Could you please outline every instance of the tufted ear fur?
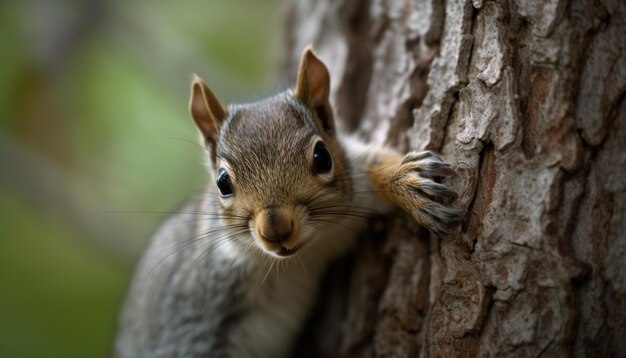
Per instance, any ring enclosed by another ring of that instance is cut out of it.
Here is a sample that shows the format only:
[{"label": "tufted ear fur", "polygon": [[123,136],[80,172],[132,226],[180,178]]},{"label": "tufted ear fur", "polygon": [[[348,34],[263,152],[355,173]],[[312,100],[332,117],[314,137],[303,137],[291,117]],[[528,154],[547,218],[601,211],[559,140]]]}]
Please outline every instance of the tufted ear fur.
[{"label": "tufted ear fur", "polygon": [[330,135],[334,134],[335,128],[332,110],[329,103],[330,83],[330,75],[325,65],[314,53],[310,45],[302,52],[298,73],[296,85],[294,92],[295,97],[304,103],[316,114],[322,128]]},{"label": "tufted ear fur", "polygon": [[217,143],[217,135],[226,115],[226,111],[202,79],[194,74],[191,89],[191,94],[189,106],[190,113],[196,125],[201,133],[206,147],[210,150],[214,160],[215,154],[215,147]]}]

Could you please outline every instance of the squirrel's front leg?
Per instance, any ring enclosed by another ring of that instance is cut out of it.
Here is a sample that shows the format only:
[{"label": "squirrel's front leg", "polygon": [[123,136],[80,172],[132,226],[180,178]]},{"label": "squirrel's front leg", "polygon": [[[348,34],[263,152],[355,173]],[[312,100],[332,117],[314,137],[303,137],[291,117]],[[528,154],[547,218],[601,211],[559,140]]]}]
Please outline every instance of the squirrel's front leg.
[{"label": "squirrel's front leg", "polygon": [[452,199],[458,195],[447,186],[438,182],[437,179],[455,174],[454,170],[435,153],[428,151],[419,152],[415,151],[410,152],[403,156],[394,150],[378,147],[366,147],[358,156],[359,169],[369,180],[371,187],[380,197],[410,213],[420,225],[424,226],[436,235],[441,237],[446,235],[455,222],[459,222],[461,215],[461,210],[441,204],[442,199]]}]

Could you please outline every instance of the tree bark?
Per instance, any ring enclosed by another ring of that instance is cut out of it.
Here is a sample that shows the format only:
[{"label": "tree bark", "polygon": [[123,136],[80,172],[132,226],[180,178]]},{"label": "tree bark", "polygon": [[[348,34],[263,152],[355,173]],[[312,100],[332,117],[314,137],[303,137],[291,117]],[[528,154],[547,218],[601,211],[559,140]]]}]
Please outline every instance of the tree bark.
[{"label": "tree bark", "polygon": [[626,1],[616,1],[436,0],[298,0],[290,9],[289,53],[293,67],[302,49],[311,42],[330,68],[333,81],[333,106],[343,125],[374,143],[384,143],[405,150],[434,150],[442,153],[458,172],[449,182],[460,195],[455,205],[466,210],[465,219],[448,238],[434,239],[400,213],[365,238],[354,255],[334,265],[321,293],[320,304],[296,352],[300,356],[626,356],[626,101]]}]

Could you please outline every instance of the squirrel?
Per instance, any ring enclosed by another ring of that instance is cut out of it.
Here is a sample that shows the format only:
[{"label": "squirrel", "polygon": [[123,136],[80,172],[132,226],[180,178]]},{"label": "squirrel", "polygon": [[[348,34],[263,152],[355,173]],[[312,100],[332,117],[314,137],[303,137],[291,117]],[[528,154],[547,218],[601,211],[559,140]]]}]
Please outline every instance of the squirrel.
[{"label": "squirrel", "polygon": [[254,103],[223,107],[203,80],[195,76],[192,83],[189,110],[203,141],[209,169],[215,180],[209,183],[207,192],[170,218],[158,229],[138,266],[122,310],[114,351],[118,357],[186,357],[191,356],[280,357],[288,354],[313,305],[321,278],[328,263],[351,247],[360,230],[365,229],[369,218],[400,207],[434,235],[443,237],[460,218],[461,210],[441,204],[441,198],[455,198],[455,192],[435,179],[455,174],[453,168],[432,151],[410,152],[405,156],[390,148],[370,146],[338,130],[329,100],[330,76],[326,66],[308,46],[302,53],[294,88]]}]

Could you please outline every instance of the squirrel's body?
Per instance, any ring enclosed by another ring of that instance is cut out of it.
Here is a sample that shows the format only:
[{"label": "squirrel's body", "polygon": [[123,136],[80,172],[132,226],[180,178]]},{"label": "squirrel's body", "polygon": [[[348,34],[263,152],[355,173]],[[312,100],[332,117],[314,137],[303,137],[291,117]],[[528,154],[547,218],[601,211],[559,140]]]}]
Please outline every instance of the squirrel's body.
[{"label": "squirrel's body", "polygon": [[460,212],[433,201],[434,197],[455,195],[432,178],[453,174],[451,168],[431,152],[400,154],[392,150],[366,146],[353,138],[342,136],[336,132],[328,100],[329,80],[325,66],[308,49],[303,55],[296,89],[253,104],[231,107],[226,111],[202,81],[197,78],[192,87],[191,113],[203,136],[217,184],[210,184],[207,193],[171,218],[159,229],[139,266],[124,308],[115,353],[122,357],[186,357],[190,356],[279,357],[288,353],[317,295],[319,280],[329,261],[349,248],[372,214],[387,212],[395,204],[412,214],[418,222],[437,234],[443,235]]}]

